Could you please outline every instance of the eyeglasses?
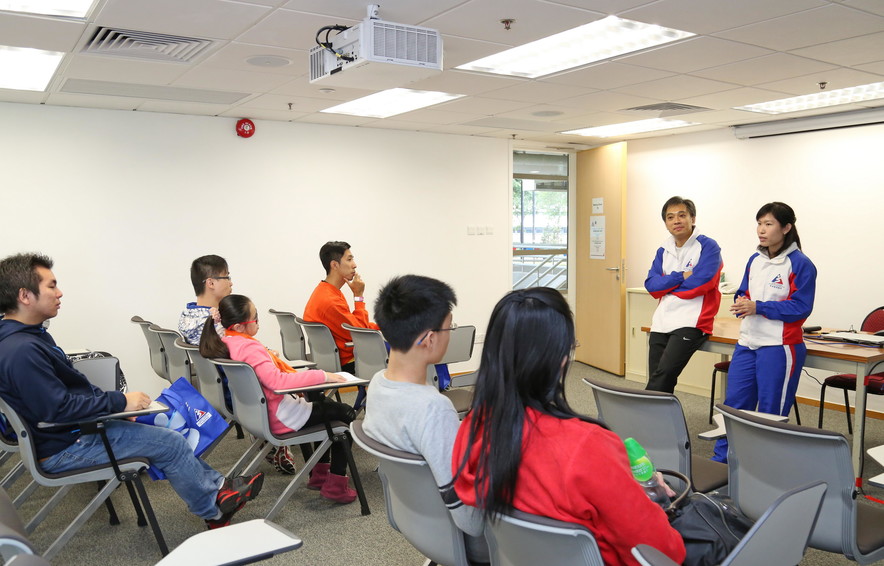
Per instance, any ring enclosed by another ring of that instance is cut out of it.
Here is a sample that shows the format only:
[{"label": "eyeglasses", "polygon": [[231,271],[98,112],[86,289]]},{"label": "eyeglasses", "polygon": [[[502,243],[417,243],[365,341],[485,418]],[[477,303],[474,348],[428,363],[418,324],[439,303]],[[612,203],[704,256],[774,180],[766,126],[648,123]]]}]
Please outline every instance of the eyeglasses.
[{"label": "eyeglasses", "polygon": [[232,281],[232,276],[230,275],[226,275],[228,276],[223,276],[209,277],[203,280],[203,284],[204,283],[210,279],[221,280],[225,280]]},{"label": "eyeglasses", "polygon": [[452,322],[448,328],[444,328],[432,329],[427,332],[417,343],[419,345],[428,337],[431,332],[437,332],[454,331],[459,327],[456,323]]}]

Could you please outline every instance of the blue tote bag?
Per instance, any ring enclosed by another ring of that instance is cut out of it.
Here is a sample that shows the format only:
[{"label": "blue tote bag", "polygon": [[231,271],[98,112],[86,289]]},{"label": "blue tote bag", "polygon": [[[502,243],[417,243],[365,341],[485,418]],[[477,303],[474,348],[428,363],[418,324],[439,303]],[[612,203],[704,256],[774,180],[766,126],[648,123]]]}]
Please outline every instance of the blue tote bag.
[{"label": "blue tote bag", "polygon": [[[186,378],[181,377],[170,386],[162,391],[157,400],[168,406],[170,410],[166,412],[140,416],[136,418],[136,422],[168,428],[184,435],[196,456],[200,456],[219,438],[223,435],[228,426],[227,422],[189,382]],[[152,465],[148,470],[152,479],[165,479],[165,475]]]}]

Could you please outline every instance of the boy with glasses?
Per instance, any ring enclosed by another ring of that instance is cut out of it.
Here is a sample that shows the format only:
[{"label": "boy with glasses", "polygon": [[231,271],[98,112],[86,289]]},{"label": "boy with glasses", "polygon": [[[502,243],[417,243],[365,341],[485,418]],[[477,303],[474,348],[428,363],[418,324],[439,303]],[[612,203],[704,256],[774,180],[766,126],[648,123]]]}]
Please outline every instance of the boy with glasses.
[{"label": "boy with glasses", "polygon": [[426,382],[427,366],[440,362],[449,346],[451,331],[457,327],[452,321],[452,309],[456,302],[455,292],[447,284],[432,278],[414,275],[406,275],[393,279],[380,290],[375,306],[375,318],[390,347],[388,367],[374,375],[369,386],[363,427],[367,435],[392,448],[420,455],[427,461],[442,497],[449,509],[456,525],[464,532],[467,554],[473,564],[489,562],[487,543],[482,535],[484,526],[481,511],[464,505],[452,488],[452,455],[453,445],[460,423],[457,413],[450,400]]},{"label": "boy with glasses", "polygon": [[[178,330],[189,344],[199,345],[206,319],[210,316],[210,310],[217,307],[221,299],[231,294],[233,284],[226,259],[216,255],[206,255],[195,259],[192,263],[190,271],[191,280],[197,300],[186,305],[179,318]],[[223,338],[225,329],[216,323],[216,330]]]}]

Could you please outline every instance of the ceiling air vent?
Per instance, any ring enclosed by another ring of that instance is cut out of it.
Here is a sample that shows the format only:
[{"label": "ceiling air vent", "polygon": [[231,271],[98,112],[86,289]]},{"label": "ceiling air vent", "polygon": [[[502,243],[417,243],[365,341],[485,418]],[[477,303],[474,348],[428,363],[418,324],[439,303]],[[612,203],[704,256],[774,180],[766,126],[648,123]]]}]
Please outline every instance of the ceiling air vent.
[{"label": "ceiling air vent", "polygon": [[148,59],[158,61],[187,63],[192,61],[213,44],[210,40],[131,30],[99,27],[85,46],[82,51],[86,53],[132,58]]},{"label": "ceiling air vent", "polygon": [[630,112],[654,114],[657,117],[666,117],[699,112],[708,111],[712,109],[692,105],[669,102],[660,103],[634,107],[619,110],[623,112]]}]

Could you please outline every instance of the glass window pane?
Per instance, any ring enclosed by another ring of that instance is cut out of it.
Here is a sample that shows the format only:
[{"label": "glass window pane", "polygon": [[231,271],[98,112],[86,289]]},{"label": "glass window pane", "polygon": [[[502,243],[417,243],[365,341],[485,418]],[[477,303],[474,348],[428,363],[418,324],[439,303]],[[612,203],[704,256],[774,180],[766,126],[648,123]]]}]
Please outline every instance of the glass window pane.
[{"label": "glass window pane", "polygon": [[517,151],[514,155],[514,171],[512,187],[513,239],[513,288],[518,289],[536,286],[547,286],[567,291],[568,196],[568,154],[542,154]]}]

